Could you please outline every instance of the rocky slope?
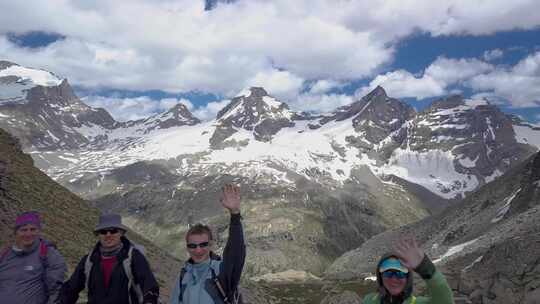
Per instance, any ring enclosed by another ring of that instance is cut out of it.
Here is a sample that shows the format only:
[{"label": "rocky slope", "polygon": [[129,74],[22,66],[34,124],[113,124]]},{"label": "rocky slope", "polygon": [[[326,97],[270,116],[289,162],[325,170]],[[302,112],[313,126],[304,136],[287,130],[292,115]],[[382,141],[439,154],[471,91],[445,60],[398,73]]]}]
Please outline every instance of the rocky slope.
[{"label": "rocky slope", "polygon": [[540,275],[539,260],[540,223],[537,218],[540,207],[540,152],[525,162],[480,189],[461,202],[436,215],[427,218],[417,223],[389,231],[376,236],[364,243],[361,247],[347,253],[333,263],[326,272],[326,277],[334,279],[346,279],[366,277],[370,275],[378,258],[400,235],[413,234],[419,239],[427,253],[447,275],[457,294],[467,296],[475,303],[523,303],[535,298],[538,292],[538,279]]},{"label": "rocky slope", "polygon": [[[39,211],[42,215],[44,226],[44,234],[46,238],[54,242],[67,261],[70,271],[74,269],[80,258],[92,248],[96,241],[93,231],[99,215],[99,211],[52,180],[42,172],[33,166],[33,162],[30,156],[23,153],[17,140],[0,128],[0,247],[12,242],[14,220],[17,214],[24,211],[33,210]],[[163,289],[163,294],[167,299],[169,292],[169,288],[180,266],[179,261],[147,240],[131,231],[128,235],[129,238],[145,247],[145,252],[154,270],[157,274],[158,280]]]}]

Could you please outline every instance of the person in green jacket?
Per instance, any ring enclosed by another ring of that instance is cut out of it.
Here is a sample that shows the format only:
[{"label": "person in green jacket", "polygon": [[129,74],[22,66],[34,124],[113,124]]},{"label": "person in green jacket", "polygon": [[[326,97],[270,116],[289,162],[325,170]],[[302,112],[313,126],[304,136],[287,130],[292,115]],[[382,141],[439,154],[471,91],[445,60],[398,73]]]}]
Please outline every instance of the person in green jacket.
[{"label": "person in green jacket", "polygon": [[[378,292],[367,294],[363,299],[362,304],[449,304],[454,303],[452,292],[443,274],[437,270],[432,262],[419,246],[414,238],[405,238],[398,241],[393,252],[382,256],[377,266],[376,271],[378,287]],[[417,272],[427,284],[427,296],[414,297],[413,293],[413,278],[412,271]]]}]

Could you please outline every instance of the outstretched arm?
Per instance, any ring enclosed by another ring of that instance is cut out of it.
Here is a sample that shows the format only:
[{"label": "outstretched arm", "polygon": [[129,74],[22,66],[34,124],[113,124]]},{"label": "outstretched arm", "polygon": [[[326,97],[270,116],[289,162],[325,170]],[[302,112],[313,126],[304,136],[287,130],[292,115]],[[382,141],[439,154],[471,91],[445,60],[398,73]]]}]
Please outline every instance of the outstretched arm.
[{"label": "outstretched arm", "polygon": [[63,284],[58,298],[60,304],[75,304],[79,298],[79,294],[85,287],[85,278],[84,269],[86,258],[88,256],[84,256],[79,263],[76,268],[74,272],[71,276],[68,281]]},{"label": "outstretched arm", "polygon": [[404,266],[418,273],[426,282],[430,299],[430,303],[453,304],[453,294],[443,274],[437,270],[429,258],[418,245],[416,241],[413,237],[408,237],[400,240],[396,246],[395,251]]},{"label": "outstretched arm", "polygon": [[223,187],[221,202],[224,208],[228,209],[231,216],[229,230],[229,237],[223,253],[223,272],[220,274],[229,293],[235,290],[240,280],[245,260],[246,252],[240,213],[240,203],[241,199],[239,187],[228,184]]}]

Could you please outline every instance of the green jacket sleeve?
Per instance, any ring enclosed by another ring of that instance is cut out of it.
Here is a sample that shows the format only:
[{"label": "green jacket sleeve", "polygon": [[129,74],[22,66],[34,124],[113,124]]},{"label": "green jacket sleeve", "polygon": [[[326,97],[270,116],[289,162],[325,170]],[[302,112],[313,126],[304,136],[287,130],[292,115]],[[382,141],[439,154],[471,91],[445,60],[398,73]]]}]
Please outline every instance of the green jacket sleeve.
[{"label": "green jacket sleeve", "polygon": [[418,304],[422,303],[437,304],[452,304],[454,303],[452,290],[449,286],[447,281],[444,276],[441,272],[437,270],[431,261],[426,255],[419,266],[414,270],[426,281],[428,297],[423,299],[420,296],[418,299]]}]

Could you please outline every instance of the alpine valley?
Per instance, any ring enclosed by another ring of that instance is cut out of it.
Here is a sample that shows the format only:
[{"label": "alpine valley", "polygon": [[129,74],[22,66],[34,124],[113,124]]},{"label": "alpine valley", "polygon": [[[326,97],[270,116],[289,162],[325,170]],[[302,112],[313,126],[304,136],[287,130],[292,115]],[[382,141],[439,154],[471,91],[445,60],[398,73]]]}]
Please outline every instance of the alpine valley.
[{"label": "alpine valley", "polygon": [[[330,113],[316,114],[294,111],[263,88],[252,87],[238,94],[210,121],[202,121],[192,115],[184,105],[179,104],[167,111],[141,120],[118,122],[105,110],[88,106],[77,97],[67,81],[47,71],[23,67],[7,61],[0,61],[0,127],[17,138],[25,152],[31,155],[36,166],[57,182],[104,212],[114,211],[122,214],[131,228],[178,258],[185,258],[182,236],[191,224],[202,221],[218,230],[218,246],[225,244],[228,219],[218,201],[220,188],[227,181],[241,185],[243,198],[242,211],[248,248],[248,258],[244,278],[252,281],[303,278],[360,278],[366,269],[352,270],[351,265],[363,264],[354,257],[373,257],[368,245],[386,237],[385,231],[398,227],[421,227],[421,240],[429,249],[430,257],[451,261],[447,248],[494,233],[491,225],[503,224],[508,216],[529,210],[509,203],[516,196],[524,195],[524,189],[538,181],[533,180],[510,186],[487,190],[510,174],[525,176],[535,161],[534,154],[540,149],[540,127],[506,113],[487,101],[451,96],[435,101],[426,109],[418,111],[406,103],[388,96],[381,86],[361,98]],[[459,228],[462,208],[486,209],[484,225]],[[483,253],[475,251],[459,261],[464,267]],[[480,197],[489,203],[474,205],[471,198]],[[429,226],[422,223],[439,220],[447,224]],[[333,263],[341,254],[354,249],[345,256]],[[478,288],[470,281],[471,292]]]}]

